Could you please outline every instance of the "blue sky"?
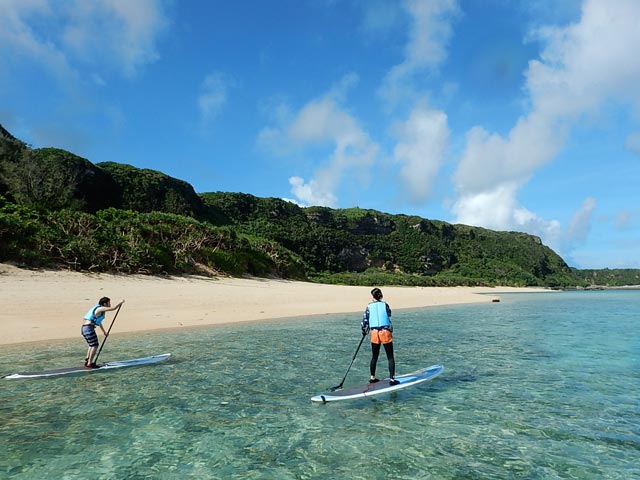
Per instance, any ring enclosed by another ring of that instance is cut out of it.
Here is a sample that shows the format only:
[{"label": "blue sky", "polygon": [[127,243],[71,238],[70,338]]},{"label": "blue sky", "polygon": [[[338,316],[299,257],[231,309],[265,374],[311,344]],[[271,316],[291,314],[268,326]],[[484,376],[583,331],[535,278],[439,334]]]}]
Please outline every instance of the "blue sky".
[{"label": "blue sky", "polygon": [[158,170],[192,184],[197,192],[230,191],[292,200],[302,205],[324,205],[337,208],[362,207],[502,230],[522,231],[537,235],[576,268],[640,268],[640,54],[640,3],[636,0],[470,0],[179,0],[0,0],[0,124],[34,147],[52,146],[67,149],[93,162],[112,161]]}]

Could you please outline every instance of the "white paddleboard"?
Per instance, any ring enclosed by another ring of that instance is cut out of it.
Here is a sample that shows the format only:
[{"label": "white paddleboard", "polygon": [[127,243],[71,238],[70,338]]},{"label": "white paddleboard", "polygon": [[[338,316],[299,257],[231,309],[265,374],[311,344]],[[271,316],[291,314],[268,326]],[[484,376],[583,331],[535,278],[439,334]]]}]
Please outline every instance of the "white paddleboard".
[{"label": "white paddleboard", "polygon": [[312,397],[310,401],[324,403],[328,402],[354,399],[372,396],[390,392],[410,387],[435,378],[444,371],[444,366],[440,365],[436,365],[410,373],[394,377],[401,383],[391,386],[389,378],[373,383],[341,389]]},{"label": "white paddleboard", "polygon": [[89,369],[83,366],[77,367],[72,367],[55,369],[36,372],[23,372],[11,374],[3,378],[10,379],[35,378],[56,376],[74,374],[99,372],[112,369],[150,364],[160,362],[169,358],[171,354],[167,353],[165,354],[128,360],[107,362],[99,368]]}]

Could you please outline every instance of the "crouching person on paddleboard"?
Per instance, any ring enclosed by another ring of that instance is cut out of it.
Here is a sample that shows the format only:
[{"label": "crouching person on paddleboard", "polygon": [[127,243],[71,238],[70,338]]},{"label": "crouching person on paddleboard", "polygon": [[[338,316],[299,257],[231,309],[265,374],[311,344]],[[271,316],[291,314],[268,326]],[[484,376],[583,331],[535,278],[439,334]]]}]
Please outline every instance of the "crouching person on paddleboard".
[{"label": "crouching person on paddleboard", "polygon": [[94,359],[99,345],[98,337],[95,330],[97,325],[100,328],[106,339],[108,335],[101,323],[105,318],[106,312],[118,309],[125,302],[123,300],[115,306],[111,307],[111,300],[107,297],[102,297],[98,302],[98,304],[94,306],[88,311],[84,317],[84,322],[81,329],[81,333],[89,345],[84,365],[87,368],[99,368]]},{"label": "crouching person on paddleboard", "polygon": [[393,328],[391,322],[391,310],[388,304],[382,300],[383,296],[382,291],[378,288],[374,288],[371,292],[374,301],[367,306],[361,324],[363,337],[370,329],[372,353],[372,358],[370,364],[370,383],[374,383],[380,381],[375,377],[377,363],[381,346],[383,344],[387,358],[390,377],[390,385],[396,385],[400,382],[395,379],[395,365],[392,334]]}]

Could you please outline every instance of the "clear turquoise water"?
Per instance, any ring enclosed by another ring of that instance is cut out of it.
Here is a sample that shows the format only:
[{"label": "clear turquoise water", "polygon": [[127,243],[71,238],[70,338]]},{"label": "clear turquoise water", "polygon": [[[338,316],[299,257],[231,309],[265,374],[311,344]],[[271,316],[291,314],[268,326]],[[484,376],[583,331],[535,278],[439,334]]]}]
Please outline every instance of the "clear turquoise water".
[{"label": "clear turquoise water", "polygon": [[[527,478],[631,479],[640,477],[640,291],[628,292],[577,292],[501,296],[503,302],[394,312],[398,373],[438,363],[445,364],[446,372],[433,382],[379,397],[324,405],[310,403],[310,397],[340,383],[359,340],[359,315],[342,315],[112,337],[100,357],[104,361],[172,352],[174,357],[164,364],[64,378],[31,380],[0,380],[0,478],[31,479],[318,479],[488,479]],[[0,374],[77,364],[85,348],[82,338],[48,345],[2,347]],[[368,376],[369,348],[365,342],[344,385],[361,384]],[[386,372],[386,359],[382,353],[378,373]]]}]

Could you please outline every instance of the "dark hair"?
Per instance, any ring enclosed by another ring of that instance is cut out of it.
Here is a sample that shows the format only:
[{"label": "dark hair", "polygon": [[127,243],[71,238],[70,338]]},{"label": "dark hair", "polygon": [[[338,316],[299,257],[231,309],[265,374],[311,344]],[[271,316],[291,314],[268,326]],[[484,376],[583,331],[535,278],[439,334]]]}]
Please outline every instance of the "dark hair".
[{"label": "dark hair", "polygon": [[377,287],[373,289],[372,288],[371,294],[374,299],[378,300],[378,301],[382,299],[383,297],[382,291],[378,288]]},{"label": "dark hair", "polygon": [[110,302],[110,298],[106,297],[102,297],[98,302],[100,306],[103,306]]}]

